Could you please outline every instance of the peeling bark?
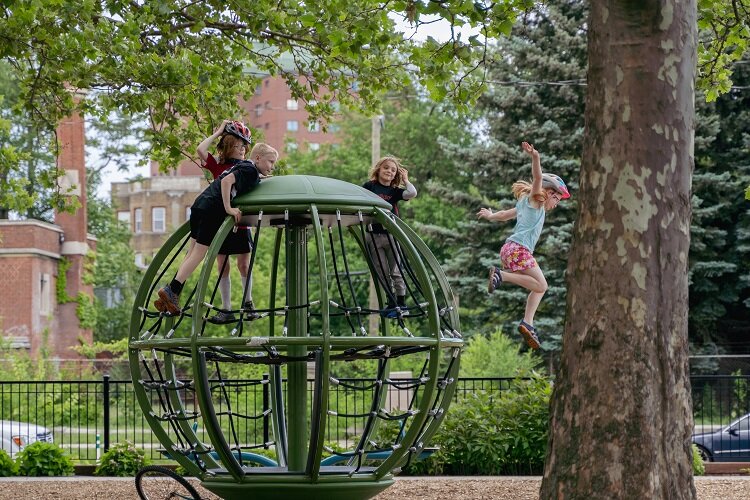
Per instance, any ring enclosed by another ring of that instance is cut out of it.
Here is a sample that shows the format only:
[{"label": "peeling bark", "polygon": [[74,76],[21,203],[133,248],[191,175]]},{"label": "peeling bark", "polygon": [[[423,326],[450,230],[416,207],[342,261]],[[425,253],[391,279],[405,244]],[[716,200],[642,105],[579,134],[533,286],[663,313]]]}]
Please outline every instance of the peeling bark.
[{"label": "peeling bark", "polygon": [[690,439],[692,424],[688,361],[688,262],[691,176],[693,166],[694,88],[697,26],[695,1],[613,1],[591,2],[589,22],[589,60],[585,138],[578,196],[580,208],[568,265],[568,310],[560,369],[553,394],[549,447],[540,499],[696,499],[692,476]]}]

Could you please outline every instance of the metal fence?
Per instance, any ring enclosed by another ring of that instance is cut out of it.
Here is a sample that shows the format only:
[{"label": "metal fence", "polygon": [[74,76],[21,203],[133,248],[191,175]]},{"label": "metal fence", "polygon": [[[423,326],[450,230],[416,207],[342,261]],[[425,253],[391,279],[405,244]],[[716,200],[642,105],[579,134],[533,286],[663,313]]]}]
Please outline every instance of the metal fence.
[{"label": "metal fence", "polygon": [[[54,441],[64,449],[77,462],[93,462],[113,444],[128,441],[145,450],[151,459],[161,459],[160,445],[153,435],[136,401],[130,380],[112,380],[106,375],[100,380],[78,381],[0,381],[0,420],[32,423],[52,431]],[[692,376],[694,417],[697,432],[713,430],[727,425],[739,417],[750,413],[750,376]],[[232,399],[233,411],[257,415],[270,408],[269,384],[253,385],[237,384]],[[372,401],[370,393],[348,389],[343,386],[332,386],[329,405],[341,415],[366,413]],[[353,446],[364,428],[364,417],[330,417],[326,439],[346,448]],[[513,378],[459,378],[454,399],[459,400],[470,394],[481,391],[498,396],[512,386]],[[260,442],[268,442],[272,426],[269,416],[248,422],[247,434],[254,436]],[[396,390],[386,396],[384,406],[388,409],[407,409],[413,402],[413,395],[408,391]],[[5,449],[22,430],[17,424],[4,423],[0,429],[0,439]],[[181,394],[186,407],[198,407],[194,392],[187,390]],[[345,385],[368,382],[350,378]],[[200,427],[196,430],[201,439],[209,441]],[[223,411],[222,400],[218,398],[216,411]]]}]

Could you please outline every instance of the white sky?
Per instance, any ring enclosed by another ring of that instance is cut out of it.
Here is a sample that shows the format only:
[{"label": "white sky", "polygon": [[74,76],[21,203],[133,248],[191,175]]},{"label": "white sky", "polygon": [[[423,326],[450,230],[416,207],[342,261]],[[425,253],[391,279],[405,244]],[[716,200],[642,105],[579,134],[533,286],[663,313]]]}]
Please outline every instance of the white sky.
[{"label": "white sky", "polygon": [[[107,199],[109,199],[112,182],[122,182],[138,176],[148,177],[150,174],[150,169],[148,165],[144,166],[137,166],[134,160],[127,172],[119,172],[113,167],[104,170],[102,178],[102,183],[97,191],[97,197]],[[450,35],[450,28],[447,22],[442,21],[420,26],[417,32],[404,21],[394,18],[398,29],[404,32],[405,36],[413,36],[413,40],[425,40],[429,35],[439,41],[443,40],[447,40]],[[87,161],[95,164],[98,154],[96,150],[90,148],[87,152],[88,157]],[[461,29],[462,36],[462,40],[468,39],[470,35],[479,33],[478,30]],[[422,17],[422,22],[428,22],[431,17]],[[433,19],[437,19],[436,15]]]}]

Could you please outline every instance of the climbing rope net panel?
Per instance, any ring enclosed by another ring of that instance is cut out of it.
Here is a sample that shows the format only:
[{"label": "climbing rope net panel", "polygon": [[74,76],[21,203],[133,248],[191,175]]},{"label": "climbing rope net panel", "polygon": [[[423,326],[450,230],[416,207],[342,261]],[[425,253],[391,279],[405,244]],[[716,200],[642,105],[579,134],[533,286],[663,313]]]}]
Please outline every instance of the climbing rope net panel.
[{"label": "climbing rope net panel", "polygon": [[[247,274],[254,277],[256,299],[260,282],[268,287],[267,303],[255,303],[255,309],[221,309],[216,256],[235,223],[228,217],[211,244],[198,276],[185,282],[179,314],[160,313],[153,307],[157,289],[170,281],[189,244],[189,222],[177,229],[155,256],[142,281],[131,318],[129,355],[136,396],[149,424],[168,455],[224,498],[237,498],[251,490],[258,498],[273,497],[281,489],[312,488],[328,498],[366,498],[392,483],[392,471],[419,457],[439,425],[453,397],[462,343],[454,296],[437,261],[417,234],[388,210],[390,205],[356,185],[304,175],[265,179],[256,190],[233,201],[243,212],[241,224],[251,227],[252,242]],[[343,452],[327,444],[341,437],[335,430],[357,421],[357,444]],[[239,405],[238,394],[268,384],[269,405]],[[419,369],[410,379],[391,379],[391,367],[406,359]],[[355,407],[338,404],[330,394],[342,389],[369,403]],[[262,365],[270,376],[249,380],[237,375],[245,365]],[[376,282],[377,306],[371,306],[358,269],[365,266],[364,278]],[[406,299],[399,305],[388,275],[401,274]],[[216,326],[207,320],[218,311],[234,314],[235,322]],[[372,224],[380,224],[387,231],[380,241],[381,251],[376,251]],[[257,433],[257,422],[271,418],[272,433]],[[264,459],[253,452],[262,448],[274,450],[276,459]],[[388,403],[394,392],[403,396],[397,408]],[[394,255],[390,272],[382,248]],[[252,294],[248,283],[243,290],[241,304]],[[393,437],[388,441],[374,439],[375,433]],[[358,373],[358,380],[350,380],[340,374]]]}]

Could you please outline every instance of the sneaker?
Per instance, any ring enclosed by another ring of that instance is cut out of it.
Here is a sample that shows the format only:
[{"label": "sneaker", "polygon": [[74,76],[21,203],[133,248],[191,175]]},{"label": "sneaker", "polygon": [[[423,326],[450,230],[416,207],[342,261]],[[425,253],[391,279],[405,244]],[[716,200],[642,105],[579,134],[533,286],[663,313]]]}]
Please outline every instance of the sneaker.
[{"label": "sneaker", "polygon": [[219,311],[218,312],[206,320],[214,324],[225,324],[235,322],[236,318],[233,313],[229,312]]},{"label": "sneaker", "polygon": [[161,300],[155,301],[154,306],[161,312],[168,312],[172,314],[179,314],[181,311],[179,303],[179,296],[174,293],[168,285],[158,290],[158,295]]},{"label": "sneaker", "polygon": [[408,307],[405,302],[406,299],[405,296],[397,296],[397,307],[401,310],[399,311],[398,311],[401,317],[409,316],[409,311]]},{"label": "sneaker", "polygon": [[245,320],[252,321],[260,318],[262,316],[254,309],[254,304],[252,300],[246,300],[243,305],[243,311],[245,315]]},{"label": "sneaker", "polygon": [[535,328],[524,321],[521,321],[518,327],[518,330],[521,334],[530,348],[535,350],[540,348],[540,342],[536,333]]},{"label": "sneaker", "polygon": [[381,316],[387,317],[392,319],[398,316],[396,309],[396,305],[389,300],[385,306],[380,312]]},{"label": "sneaker", "polygon": [[499,268],[497,268],[494,266],[490,266],[489,270],[488,285],[488,293],[492,293],[499,285],[502,281],[502,276]]}]

